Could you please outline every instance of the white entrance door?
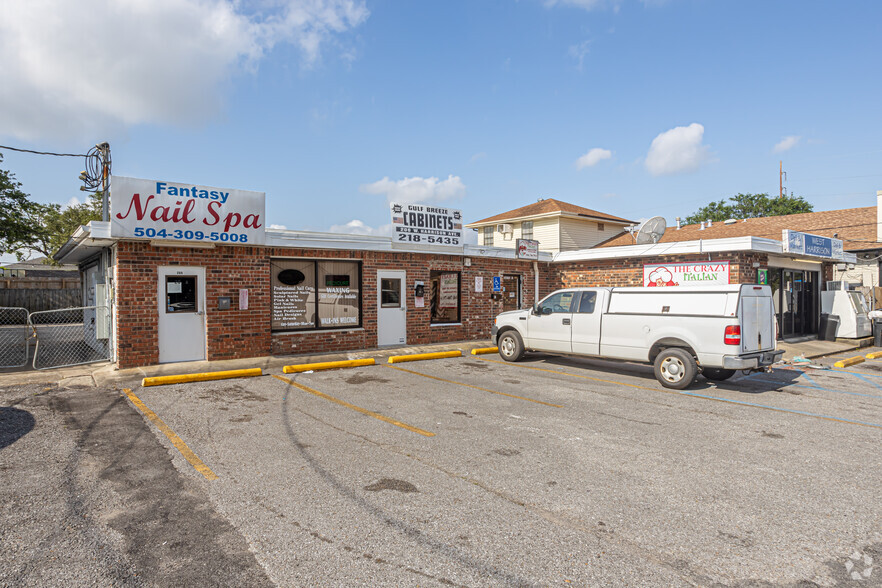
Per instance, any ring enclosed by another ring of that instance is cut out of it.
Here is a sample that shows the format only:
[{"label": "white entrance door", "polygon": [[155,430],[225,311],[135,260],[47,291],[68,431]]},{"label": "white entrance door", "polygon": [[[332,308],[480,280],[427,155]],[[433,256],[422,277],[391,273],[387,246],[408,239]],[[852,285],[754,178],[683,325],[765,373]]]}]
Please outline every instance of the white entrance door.
[{"label": "white entrance door", "polygon": [[384,270],[378,272],[377,282],[378,288],[378,311],[377,315],[378,329],[378,346],[400,345],[406,343],[406,272],[398,270]]},{"label": "white entrance door", "polygon": [[205,298],[205,268],[173,266],[173,267],[158,267],[158,308],[159,318],[158,325],[159,359],[160,363],[204,360],[206,355]]}]

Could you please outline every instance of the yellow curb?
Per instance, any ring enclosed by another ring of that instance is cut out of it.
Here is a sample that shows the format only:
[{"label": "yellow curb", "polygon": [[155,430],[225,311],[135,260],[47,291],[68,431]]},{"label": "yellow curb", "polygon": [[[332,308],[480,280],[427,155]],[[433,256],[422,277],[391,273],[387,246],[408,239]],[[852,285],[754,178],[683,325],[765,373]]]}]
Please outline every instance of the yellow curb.
[{"label": "yellow curb", "polygon": [[171,384],[227,379],[245,377],[262,376],[262,368],[247,369],[223,371],[192,374],[152,377],[143,378],[142,383],[143,387]]},{"label": "yellow curb", "polygon": [[857,356],[835,362],[834,367],[838,368],[842,368],[850,366],[864,362],[865,358],[861,356]]},{"label": "yellow curb", "polygon": [[458,350],[454,351],[428,353],[407,355],[391,356],[388,359],[388,363],[392,364],[395,363],[426,360],[458,357],[462,357],[462,352]]},{"label": "yellow curb", "polygon": [[866,354],[865,358],[870,359],[875,359],[882,358],[882,351],[878,352],[873,352]]},{"label": "yellow curb", "polygon": [[307,364],[288,365],[283,367],[283,373],[298,373],[308,371],[324,370],[372,365],[375,365],[375,359],[369,358],[370,359],[347,360],[340,361],[322,362]]},{"label": "yellow curb", "polygon": [[471,350],[471,354],[474,355],[497,353],[498,351],[498,347],[490,347],[486,348],[476,348]]}]

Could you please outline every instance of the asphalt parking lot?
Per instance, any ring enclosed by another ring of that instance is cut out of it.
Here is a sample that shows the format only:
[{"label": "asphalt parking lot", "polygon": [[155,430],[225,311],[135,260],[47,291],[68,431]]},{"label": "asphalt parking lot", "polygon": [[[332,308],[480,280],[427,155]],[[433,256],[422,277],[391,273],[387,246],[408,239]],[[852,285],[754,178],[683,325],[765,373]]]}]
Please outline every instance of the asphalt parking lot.
[{"label": "asphalt parking lot", "polygon": [[[235,530],[249,554],[230,536],[223,551],[245,569],[252,565],[275,585],[468,586],[520,586],[541,585],[741,586],[882,585],[882,459],[882,361],[840,370],[788,366],[714,385],[702,379],[683,393],[663,389],[646,366],[536,355],[514,365],[491,355],[288,375],[132,389],[124,401],[134,414],[132,397],[158,419],[146,425],[165,450],[186,489],[205,496],[204,520]],[[196,550],[190,558],[211,558],[212,550]],[[156,421],[186,445],[171,442]],[[199,516],[180,524],[200,526]]]}]

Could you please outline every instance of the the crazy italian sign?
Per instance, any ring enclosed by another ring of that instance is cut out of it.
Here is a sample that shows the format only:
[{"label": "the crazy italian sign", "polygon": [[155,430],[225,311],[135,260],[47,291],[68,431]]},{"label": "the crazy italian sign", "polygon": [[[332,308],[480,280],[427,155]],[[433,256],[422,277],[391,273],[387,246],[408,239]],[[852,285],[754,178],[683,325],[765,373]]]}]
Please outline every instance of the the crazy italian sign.
[{"label": "the crazy italian sign", "polygon": [[643,285],[648,287],[729,284],[729,261],[723,261],[719,262],[683,263],[661,264],[645,264],[643,272]]},{"label": "the crazy italian sign", "polygon": [[178,183],[159,180],[149,180],[112,176],[111,181],[110,211],[111,223],[111,235],[115,237],[215,243],[261,245],[265,243],[265,193]]}]

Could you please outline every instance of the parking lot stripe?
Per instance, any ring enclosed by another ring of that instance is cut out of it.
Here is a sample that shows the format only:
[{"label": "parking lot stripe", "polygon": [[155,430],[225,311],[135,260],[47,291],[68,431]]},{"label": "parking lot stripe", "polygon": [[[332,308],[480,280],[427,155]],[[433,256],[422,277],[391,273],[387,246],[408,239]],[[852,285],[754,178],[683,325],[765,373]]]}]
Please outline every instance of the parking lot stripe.
[{"label": "parking lot stripe", "polygon": [[513,367],[543,371],[561,375],[586,379],[635,388],[686,396],[763,409],[778,412],[788,413],[837,422],[875,428],[882,429],[882,424],[852,420],[838,417],[779,407],[764,405],[737,400],[699,394],[687,391],[653,387],[631,384],[587,376],[579,374],[574,374],[550,369],[521,365],[508,362],[478,358],[484,361],[509,365]]},{"label": "parking lot stripe", "polygon": [[498,395],[505,396],[557,408],[563,408],[563,406],[542,401],[526,397],[515,395],[488,389],[470,384],[455,381],[414,371],[396,366],[387,365],[387,367],[412,374],[439,381],[452,384],[471,388]]},{"label": "parking lot stripe", "polygon": [[182,439],[151,410],[129,389],[124,389],[124,392],[132,403],[164,434],[174,446],[189,463],[208,480],[212,481],[219,478],[207,465],[198,458]]},{"label": "parking lot stripe", "polygon": [[272,376],[301,390],[330,401],[363,414],[427,437],[433,437],[435,434],[404,423],[375,412],[362,408],[308,387],[283,376],[275,375]]}]

